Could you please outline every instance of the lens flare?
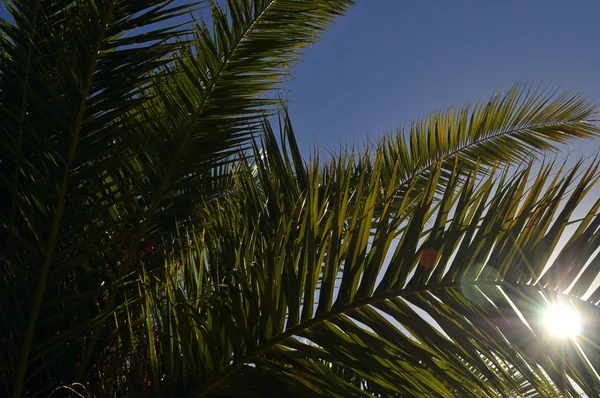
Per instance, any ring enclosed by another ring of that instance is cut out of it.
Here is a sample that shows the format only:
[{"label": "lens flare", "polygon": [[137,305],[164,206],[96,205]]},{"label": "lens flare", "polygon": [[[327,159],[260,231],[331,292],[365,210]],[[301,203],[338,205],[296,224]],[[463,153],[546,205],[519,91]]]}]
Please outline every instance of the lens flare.
[{"label": "lens flare", "polygon": [[581,329],[581,322],[579,316],[573,307],[563,303],[556,303],[549,306],[546,310],[544,316],[544,323],[549,333],[560,338],[566,338],[573,337],[580,333]]}]

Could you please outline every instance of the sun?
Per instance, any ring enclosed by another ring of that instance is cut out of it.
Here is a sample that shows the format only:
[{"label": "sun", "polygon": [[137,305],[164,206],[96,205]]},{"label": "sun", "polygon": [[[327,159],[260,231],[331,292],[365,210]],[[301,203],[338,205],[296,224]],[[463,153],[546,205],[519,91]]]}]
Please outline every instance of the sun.
[{"label": "sun", "polygon": [[544,314],[544,323],[549,333],[560,338],[567,338],[574,337],[581,332],[581,323],[580,318],[575,309],[565,303],[559,302],[560,303],[551,304],[546,310]]}]

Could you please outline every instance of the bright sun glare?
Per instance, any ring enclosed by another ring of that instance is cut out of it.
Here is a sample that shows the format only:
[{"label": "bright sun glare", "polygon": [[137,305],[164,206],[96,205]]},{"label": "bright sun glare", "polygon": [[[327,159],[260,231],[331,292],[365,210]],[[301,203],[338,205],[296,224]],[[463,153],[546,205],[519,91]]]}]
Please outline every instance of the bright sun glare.
[{"label": "bright sun glare", "polygon": [[549,333],[557,337],[562,338],[575,337],[581,330],[581,323],[578,315],[573,308],[563,303],[557,303],[549,306],[544,315],[544,323]]}]

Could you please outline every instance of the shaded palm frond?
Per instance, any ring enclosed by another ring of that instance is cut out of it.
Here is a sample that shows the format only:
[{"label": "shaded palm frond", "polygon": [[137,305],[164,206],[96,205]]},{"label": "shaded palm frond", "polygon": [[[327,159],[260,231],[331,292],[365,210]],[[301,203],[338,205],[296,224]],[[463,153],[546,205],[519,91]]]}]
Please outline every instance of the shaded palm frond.
[{"label": "shaded palm frond", "polygon": [[[94,311],[89,299],[83,302],[89,307],[74,313],[63,313],[60,306],[44,306],[44,297],[55,297],[88,289],[90,280],[99,279],[93,273],[77,278],[74,274],[56,273],[64,253],[87,237],[85,231],[99,223],[97,217],[105,204],[97,196],[111,196],[106,174],[113,172],[106,164],[118,158],[119,154],[109,155],[118,139],[122,139],[124,132],[115,121],[138,105],[150,72],[166,62],[165,57],[180,45],[169,40],[186,33],[179,27],[152,30],[151,24],[161,21],[169,21],[192,7],[173,7],[170,1],[154,1],[131,3],[107,1],[64,2],[36,0],[7,3],[14,24],[3,22],[2,52],[5,56],[0,74],[0,133],[3,137],[0,149],[3,203],[0,211],[1,237],[4,245],[2,290],[8,295],[5,311],[21,315],[10,322],[9,339],[16,348],[14,366],[3,379],[7,395],[20,396],[22,391],[41,392],[53,387],[52,380],[67,380],[73,371],[64,365],[77,362],[77,343],[68,347],[49,338],[62,331],[79,324]],[[79,258],[77,266],[91,266]],[[73,338],[65,333],[63,342]],[[124,48],[136,44],[136,50]],[[94,217],[81,217],[92,212]]]},{"label": "shaded palm frond", "polygon": [[124,290],[118,287],[131,282],[131,270],[138,270],[141,260],[155,270],[164,232],[177,223],[173,209],[188,210],[212,194],[227,176],[214,171],[252,135],[252,128],[273,101],[265,97],[288,71],[272,59],[294,62],[303,47],[315,41],[327,26],[350,6],[352,1],[229,1],[226,12],[210,2],[213,30],[201,24],[177,24],[176,19],[200,6],[193,2],[178,7],[170,0],[130,2],[108,0],[64,1],[31,0],[9,2],[7,6],[14,22],[2,21],[0,45],[0,173],[1,183],[0,238],[4,246],[1,261],[2,312],[18,314],[9,324],[7,336],[15,350],[8,353],[10,366],[1,384],[6,395],[47,394],[57,383],[89,377],[92,360],[101,368],[119,317],[123,317]]}]

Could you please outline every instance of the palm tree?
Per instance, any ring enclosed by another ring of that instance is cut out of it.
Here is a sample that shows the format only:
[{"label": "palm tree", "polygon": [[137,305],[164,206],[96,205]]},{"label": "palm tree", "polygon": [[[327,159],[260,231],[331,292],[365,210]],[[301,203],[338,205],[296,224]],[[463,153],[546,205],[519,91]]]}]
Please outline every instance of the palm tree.
[{"label": "palm tree", "polygon": [[[0,152],[2,184],[0,219],[3,246],[1,309],[3,316],[2,395],[47,395],[60,383],[94,379],[102,365],[110,368],[120,352],[113,344],[115,335],[123,342],[121,317],[132,304],[131,317],[139,314],[136,280],[142,260],[151,273],[162,269],[162,238],[178,222],[185,223],[201,198],[216,194],[227,178],[216,173],[232,155],[242,149],[273,101],[266,96],[288,72],[287,67],[352,2],[343,0],[325,1],[230,1],[227,11],[211,1],[177,6],[170,0],[121,1],[113,0],[58,1],[54,0],[21,0],[6,4],[14,22],[2,21],[0,72]],[[179,18],[209,4],[212,27],[199,20],[180,25]]]},{"label": "palm tree", "polygon": [[[189,396],[575,396],[600,390],[599,357],[594,335],[599,290],[591,283],[598,274],[599,203],[585,200],[598,178],[597,163],[580,161],[570,168],[534,163],[530,154],[554,148],[553,143],[598,136],[595,107],[580,95],[516,86],[485,101],[436,113],[372,147],[322,160],[316,152],[306,164],[299,153],[287,109],[271,93],[305,46],[315,41],[328,25],[351,6],[350,0],[229,0],[225,9],[213,2],[177,6],[168,0],[133,1],[101,0],[70,1],[25,0],[8,3],[13,22],[3,22],[0,43],[0,171],[2,178],[0,289],[2,392],[13,397],[58,394]],[[576,308],[586,323],[578,338],[551,342],[541,325],[539,311],[557,300]],[[211,22],[175,23],[184,15],[210,5]],[[281,139],[277,139],[271,115],[278,108]]]}]

